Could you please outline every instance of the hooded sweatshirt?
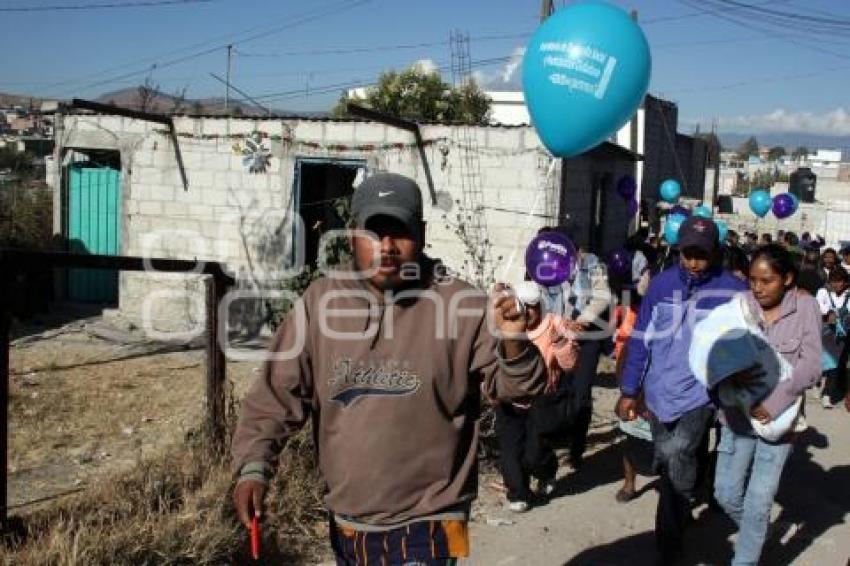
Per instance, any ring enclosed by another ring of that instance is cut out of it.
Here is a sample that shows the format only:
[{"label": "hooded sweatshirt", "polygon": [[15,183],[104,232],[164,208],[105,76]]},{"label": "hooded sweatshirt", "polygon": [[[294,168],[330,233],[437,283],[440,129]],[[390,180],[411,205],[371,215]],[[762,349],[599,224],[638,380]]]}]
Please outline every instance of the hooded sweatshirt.
[{"label": "hooded sweatshirt", "polygon": [[358,528],[388,529],[428,518],[465,518],[477,490],[477,439],[481,390],[494,399],[510,401],[539,394],[545,386],[545,368],[537,348],[529,347],[515,359],[503,359],[496,337],[488,329],[487,296],[462,281],[432,276],[432,263],[426,262],[423,271],[428,272],[419,287],[378,299],[360,280],[324,278],[312,283],[276,333],[270,351],[277,358],[267,362],[263,374],[246,395],[232,445],[235,470],[243,477],[269,476],[285,440],[312,418],[320,468],[327,486],[325,504],[339,522]]},{"label": "hooded sweatshirt", "polygon": [[696,380],[689,366],[688,355],[693,335],[693,326],[715,307],[728,301],[738,292],[746,290],[748,285],[728,272],[715,268],[695,279],[679,264],[667,269],[652,279],[646,295],[642,301],[635,326],[628,342],[621,381],[621,392],[625,397],[637,398],[643,391],[647,406],[662,423],[676,422],[684,413],[711,403],[706,388]]}]

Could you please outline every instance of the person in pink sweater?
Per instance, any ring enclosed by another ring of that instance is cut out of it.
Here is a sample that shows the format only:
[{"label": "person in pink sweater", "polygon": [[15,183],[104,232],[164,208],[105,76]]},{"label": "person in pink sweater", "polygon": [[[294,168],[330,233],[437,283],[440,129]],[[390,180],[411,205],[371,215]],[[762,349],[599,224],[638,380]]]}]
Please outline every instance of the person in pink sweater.
[{"label": "person in pink sweater", "polygon": [[537,496],[544,498],[553,495],[558,464],[552,445],[551,436],[564,429],[570,419],[567,399],[569,374],[575,367],[579,350],[575,335],[579,328],[576,322],[550,314],[542,315],[539,290],[535,283],[528,282],[517,286],[516,292],[520,305],[526,312],[529,339],[540,352],[545,364],[547,380],[543,395],[517,402],[495,404],[496,428],[500,446],[499,464],[506,490],[508,506],[515,513],[529,510],[534,497],[529,485],[532,476],[538,480]]}]

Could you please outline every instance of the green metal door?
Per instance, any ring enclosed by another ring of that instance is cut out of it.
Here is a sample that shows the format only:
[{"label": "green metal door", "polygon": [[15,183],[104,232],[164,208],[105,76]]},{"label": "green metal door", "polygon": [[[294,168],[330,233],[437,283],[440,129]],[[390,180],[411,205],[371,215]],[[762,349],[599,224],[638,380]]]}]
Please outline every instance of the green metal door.
[{"label": "green metal door", "polygon": [[[120,199],[120,171],[112,168],[87,166],[76,163],[69,168],[68,215],[68,233],[71,251],[75,253],[118,255],[120,248],[119,213]],[[97,303],[117,303],[118,273],[112,270],[73,269],[69,271],[69,299],[73,301]]]}]

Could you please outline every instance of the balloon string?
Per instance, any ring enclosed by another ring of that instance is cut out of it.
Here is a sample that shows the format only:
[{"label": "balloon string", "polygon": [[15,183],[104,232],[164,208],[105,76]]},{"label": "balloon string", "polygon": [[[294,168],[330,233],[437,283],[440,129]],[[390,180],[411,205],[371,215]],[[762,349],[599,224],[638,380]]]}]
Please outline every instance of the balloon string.
[{"label": "balloon string", "polygon": [[[526,232],[530,226],[532,219],[533,219],[543,191],[547,188],[550,180],[554,172],[557,159],[551,156],[546,175],[541,184],[536,192],[535,198],[527,214],[525,224],[522,228],[522,232]],[[501,280],[505,281],[515,259],[518,251],[524,239],[519,238],[516,242],[502,272]]]}]

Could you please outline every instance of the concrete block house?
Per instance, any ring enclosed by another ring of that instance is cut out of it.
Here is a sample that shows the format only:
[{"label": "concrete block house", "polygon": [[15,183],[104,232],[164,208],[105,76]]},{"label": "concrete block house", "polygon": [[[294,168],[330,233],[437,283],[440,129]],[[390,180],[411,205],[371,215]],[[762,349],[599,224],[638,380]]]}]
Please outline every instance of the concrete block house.
[{"label": "concrete block house", "polygon": [[[445,124],[420,124],[421,145],[409,131],[373,121],[280,117],[240,119],[208,116],[174,116],[174,137],[163,124],[134,118],[64,109],[56,115],[55,168],[51,169],[55,213],[54,231],[66,238],[70,250],[86,253],[219,261],[225,263],[243,290],[278,289],[282,280],[317,260],[321,232],[342,227],[335,210],[338,199],[350,196],[361,178],[381,170],[412,176],[422,187],[426,213],[428,252],[462,275],[469,272],[471,248],[489,243],[488,270],[496,279],[516,281],[522,278],[524,246],[543,224],[567,227],[576,241],[602,253],[620,246],[635,224],[614,188],[621,175],[635,175],[637,155],[609,142],[573,160],[553,159],[530,126],[465,126]],[[100,302],[114,307],[107,314],[167,339],[202,330],[204,293],[198,276],[154,273],[84,274],[71,272],[66,287],[68,300]],[[458,237],[458,222],[481,232]]]}]

